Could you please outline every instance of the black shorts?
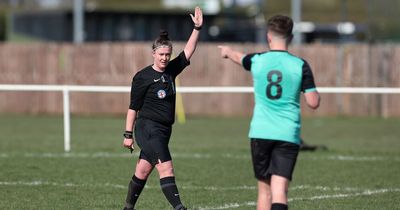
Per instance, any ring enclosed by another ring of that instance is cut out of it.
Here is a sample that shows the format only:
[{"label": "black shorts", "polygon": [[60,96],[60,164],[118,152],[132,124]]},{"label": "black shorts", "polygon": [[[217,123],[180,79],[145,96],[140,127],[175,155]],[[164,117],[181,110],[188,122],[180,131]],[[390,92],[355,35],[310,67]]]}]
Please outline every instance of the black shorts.
[{"label": "black shorts", "polygon": [[144,118],[137,118],[135,125],[135,139],[137,143],[141,150],[139,158],[144,159],[151,163],[153,166],[159,163],[159,161],[164,162],[172,160],[168,146],[169,141],[171,136],[172,128],[171,126],[167,126],[163,124]]},{"label": "black shorts", "polygon": [[271,177],[271,175],[279,175],[291,180],[293,172],[296,162],[300,147],[297,144],[288,142],[275,140],[255,139],[251,138],[251,149],[253,166],[255,177],[259,180],[269,180]]}]

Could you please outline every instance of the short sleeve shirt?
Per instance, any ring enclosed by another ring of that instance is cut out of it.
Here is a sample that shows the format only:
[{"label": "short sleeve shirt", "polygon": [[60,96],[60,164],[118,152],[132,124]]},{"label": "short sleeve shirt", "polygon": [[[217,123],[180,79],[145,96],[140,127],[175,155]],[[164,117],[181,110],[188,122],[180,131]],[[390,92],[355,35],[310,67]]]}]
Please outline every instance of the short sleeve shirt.
[{"label": "short sleeve shirt", "polygon": [[169,62],[164,72],[159,72],[153,69],[151,65],[146,67],[138,72],[137,72],[132,81],[130,104],[129,108],[138,112],[138,118],[147,118],[161,123],[167,125],[171,125],[174,123],[175,115],[175,107],[176,93],[175,78],[191,63],[187,60],[183,50],[177,57]]},{"label": "short sleeve shirt", "polygon": [[269,51],[269,52],[254,54],[249,54],[243,57],[242,64],[245,69],[251,71],[253,80],[255,103],[252,120],[250,126],[249,137],[253,138],[279,140],[299,144],[300,140],[301,117],[300,114],[300,92],[307,92],[316,91],[316,87],[314,82],[312,70],[306,61],[285,51]]}]

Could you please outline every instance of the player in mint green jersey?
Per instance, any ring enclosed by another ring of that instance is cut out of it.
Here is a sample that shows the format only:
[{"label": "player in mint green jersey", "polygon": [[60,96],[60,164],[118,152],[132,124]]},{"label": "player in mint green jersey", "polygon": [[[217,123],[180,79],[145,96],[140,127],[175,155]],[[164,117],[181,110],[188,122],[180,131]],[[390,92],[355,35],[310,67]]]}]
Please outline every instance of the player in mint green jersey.
[{"label": "player in mint green jersey", "polygon": [[292,38],[293,20],[286,16],[278,15],[269,19],[267,27],[267,37],[270,50],[266,52],[246,55],[227,46],[219,46],[222,58],[228,58],[251,72],[253,80],[255,103],[249,134],[254,172],[258,183],[258,193],[257,210],[288,210],[287,195],[289,183],[291,179],[299,151],[301,122],[300,109],[300,92],[304,93],[306,104],[313,109],[319,108],[320,97],[316,89],[311,69],[308,63],[304,60],[289,53],[288,46]]}]

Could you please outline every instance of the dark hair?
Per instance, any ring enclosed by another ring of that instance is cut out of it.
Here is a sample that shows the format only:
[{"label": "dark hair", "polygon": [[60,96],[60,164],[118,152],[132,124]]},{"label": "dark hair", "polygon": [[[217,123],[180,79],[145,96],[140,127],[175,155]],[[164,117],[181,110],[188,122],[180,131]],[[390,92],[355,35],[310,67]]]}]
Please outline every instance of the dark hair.
[{"label": "dark hair", "polygon": [[160,30],[160,32],[159,36],[154,42],[152,46],[152,49],[155,50],[160,47],[163,46],[167,46],[171,48],[172,50],[172,44],[168,36],[168,32],[164,30]]},{"label": "dark hair", "polygon": [[290,42],[293,36],[292,34],[293,26],[293,22],[291,18],[287,16],[281,15],[275,15],[268,20],[267,26],[268,32],[271,32],[286,39],[289,43]]}]

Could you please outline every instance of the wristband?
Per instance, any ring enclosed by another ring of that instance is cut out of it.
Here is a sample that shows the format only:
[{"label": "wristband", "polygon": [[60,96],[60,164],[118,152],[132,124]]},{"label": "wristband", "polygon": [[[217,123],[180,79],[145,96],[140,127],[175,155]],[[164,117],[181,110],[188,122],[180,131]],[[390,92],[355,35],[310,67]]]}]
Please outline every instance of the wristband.
[{"label": "wristband", "polygon": [[125,137],[123,138],[129,139],[133,139],[133,132],[131,131],[125,131],[123,135]]},{"label": "wristband", "polygon": [[196,26],[195,24],[194,28],[195,30],[200,31],[202,27],[203,26]]}]

